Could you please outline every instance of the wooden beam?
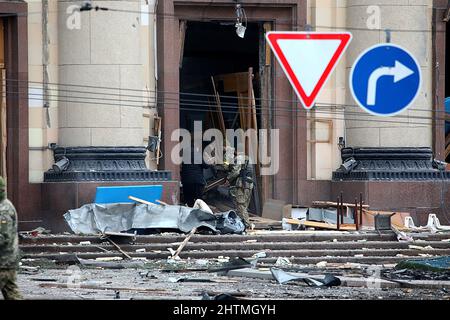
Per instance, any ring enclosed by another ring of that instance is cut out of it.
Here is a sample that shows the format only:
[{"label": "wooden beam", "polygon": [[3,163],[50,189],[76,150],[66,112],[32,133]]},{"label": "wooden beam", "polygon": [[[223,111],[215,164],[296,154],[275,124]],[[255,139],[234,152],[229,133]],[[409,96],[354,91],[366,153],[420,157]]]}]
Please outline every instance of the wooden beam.
[{"label": "wooden beam", "polygon": [[119,252],[123,254],[126,258],[131,260],[132,258],[131,256],[126,253],[126,252],[121,249],[119,245],[117,245],[114,241],[109,238],[105,239],[110,242]]},{"label": "wooden beam", "polygon": [[213,119],[216,118],[218,119],[219,128],[224,136],[225,136],[226,131],[221,105],[220,97],[216,89],[214,77],[212,76],[211,75],[211,80],[215,97],[217,110],[215,110],[215,116],[213,113]]},{"label": "wooden beam", "polygon": [[157,204],[141,199],[131,196],[127,197],[131,200],[144,204],[151,205],[157,205]]},{"label": "wooden beam", "polygon": [[[310,221],[300,220],[300,224],[305,226],[307,227],[311,227],[323,229],[332,230],[337,230],[337,225],[333,224],[320,222]],[[356,226],[353,224],[340,224],[340,229],[338,230],[351,231],[356,230]]]},{"label": "wooden beam", "polygon": [[[325,201],[313,201],[312,204],[313,207],[317,207],[321,206],[322,207],[327,206],[332,207],[336,207],[340,204],[335,203],[337,202]],[[355,205],[356,204],[348,203],[343,203],[343,206],[348,207],[354,207]],[[364,208],[368,208],[370,206],[368,205],[363,205]]]},{"label": "wooden beam", "polygon": [[187,236],[180,245],[173,256],[171,257],[174,259],[178,257],[178,256],[189,241],[192,236],[194,235],[197,230],[197,228],[193,228]]}]

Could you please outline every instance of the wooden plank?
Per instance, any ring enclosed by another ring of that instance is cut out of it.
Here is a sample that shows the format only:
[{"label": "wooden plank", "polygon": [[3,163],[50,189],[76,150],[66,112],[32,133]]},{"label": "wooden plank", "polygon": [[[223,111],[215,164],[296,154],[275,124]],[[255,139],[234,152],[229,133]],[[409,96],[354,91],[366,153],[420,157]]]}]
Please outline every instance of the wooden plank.
[{"label": "wooden plank", "polygon": [[109,236],[113,236],[130,237],[136,237],[136,234],[129,233],[113,232],[109,231],[106,231],[105,230],[104,235]]},{"label": "wooden plank", "polygon": [[216,89],[214,77],[212,76],[211,75],[211,80],[216,101],[216,106],[217,110],[214,111],[213,118],[218,120],[219,129],[222,133],[225,137],[226,130],[221,105],[220,97]]},{"label": "wooden plank", "polygon": [[248,73],[246,72],[241,72],[239,73],[232,73],[215,76],[215,80],[218,81],[223,81],[223,88],[225,93],[230,93],[235,92],[240,93],[247,92],[248,90]]},{"label": "wooden plank", "polygon": [[[313,207],[326,206],[332,207],[336,207],[339,205],[335,202],[327,201],[313,201],[312,204]],[[343,203],[343,206],[350,207],[355,207],[355,204],[349,203]],[[363,204],[364,209],[369,207],[369,205]],[[358,205],[359,207],[359,204]]]},{"label": "wooden plank", "polygon": [[131,260],[132,258],[131,256],[126,253],[126,252],[121,249],[119,245],[117,245],[114,241],[109,238],[105,239],[110,242],[120,253],[126,257],[126,258]]},{"label": "wooden plank", "polygon": [[161,205],[165,206],[168,205],[168,204],[160,200],[156,200],[154,201]]},{"label": "wooden plank", "polygon": [[[271,63],[272,52],[269,44],[266,40],[265,45],[265,65],[270,67]],[[263,24],[264,32],[267,33],[271,31],[272,31],[272,25],[270,22],[266,22]]]},{"label": "wooden plank", "polygon": [[144,204],[151,205],[157,205],[157,204],[141,199],[131,196],[127,197],[131,200]]},{"label": "wooden plank", "polygon": [[[337,225],[333,224],[311,221],[300,220],[300,224],[305,226],[307,227],[311,227],[324,229],[331,230],[337,230]],[[352,224],[341,224],[340,226],[340,230],[351,231],[356,230],[356,226]]]},{"label": "wooden plank", "polygon": [[222,178],[209,184],[204,188],[204,193],[205,193],[213,189],[214,188],[223,184],[226,182],[226,178]]},{"label": "wooden plank", "polygon": [[[260,118],[261,128],[267,130],[267,139],[265,142],[267,145],[266,149],[270,153],[271,148],[270,139],[270,134],[271,122],[271,114],[270,110],[271,106],[270,100],[271,98],[271,66],[265,66],[262,72],[261,79],[261,104],[260,102],[261,110],[260,109],[261,116]],[[261,178],[261,203],[265,203],[265,201],[271,197],[271,179],[269,175],[262,175]],[[268,168],[268,164],[263,165]],[[259,163],[262,167],[263,164]]]},{"label": "wooden plank", "polygon": [[245,106],[244,101],[245,97],[244,93],[238,93],[238,106],[240,118],[240,128],[244,130],[246,130],[247,121],[246,118]]},{"label": "wooden plank", "polygon": [[160,155],[160,146],[162,130],[161,129],[161,118],[157,116],[155,116],[154,119],[154,134],[158,137],[158,141],[156,150],[155,155],[156,160],[156,164],[159,165]]},{"label": "wooden plank", "polygon": [[257,216],[253,215],[252,214],[249,218],[251,222],[252,221],[262,223],[269,223],[278,224],[282,221],[270,219]]},{"label": "wooden plank", "polygon": [[284,220],[283,221],[290,224],[297,225],[301,225],[301,220],[289,218],[284,218]]},{"label": "wooden plank", "polygon": [[183,249],[189,241],[192,236],[196,233],[197,229],[198,228],[193,228],[188,235],[183,241],[178,248],[175,253],[172,257],[174,259],[176,259],[179,255]]}]

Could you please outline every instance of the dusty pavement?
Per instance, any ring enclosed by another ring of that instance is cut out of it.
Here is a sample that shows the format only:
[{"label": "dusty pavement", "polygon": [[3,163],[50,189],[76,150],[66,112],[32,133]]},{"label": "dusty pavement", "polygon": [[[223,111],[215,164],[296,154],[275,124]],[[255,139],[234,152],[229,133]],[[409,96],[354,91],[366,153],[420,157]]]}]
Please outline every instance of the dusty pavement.
[{"label": "dusty pavement", "polygon": [[[57,268],[59,269],[44,268],[33,274],[28,274],[21,272],[18,276],[18,283],[25,299],[154,299],[178,299],[197,300],[202,299],[202,293],[206,292],[211,296],[227,293],[242,299],[342,299],[358,300],[362,299],[379,300],[415,299],[426,300],[431,299],[450,300],[450,291],[443,289],[379,288],[334,287],[330,288],[312,288],[300,283],[280,285],[274,280],[253,279],[223,276],[206,272],[162,272],[156,269],[122,269],[118,270],[104,269],[86,269],[74,265]],[[179,278],[187,278],[191,281],[195,279],[209,279],[216,282],[174,282]]]},{"label": "dusty pavement", "polygon": [[[181,253],[179,260],[168,259],[172,251],[179,247],[186,235],[166,234],[147,236],[137,236],[132,242],[127,236],[120,244],[121,250],[97,236],[49,235],[21,239],[22,263],[19,279],[19,285],[26,299],[180,299],[201,300],[205,292],[212,297],[225,293],[241,299],[319,299],[384,300],[431,299],[450,300],[450,275],[426,277],[417,277],[402,273],[404,281],[432,281],[433,285],[397,283],[399,273],[391,274],[397,263],[406,259],[448,256],[450,252],[450,234],[416,234],[413,242],[398,242],[394,233],[379,234],[371,232],[293,232],[272,232],[250,235],[194,235]],[[270,266],[314,276],[334,275],[342,280],[341,286],[329,288],[308,287],[303,281],[280,285],[271,277]],[[222,267],[228,260],[241,258],[256,262],[256,268],[249,269],[250,275],[242,269],[233,271],[226,275],[210,272],[212,268]],[[123,269],[111,269],[111,265],[100,270],[99,263],[108,262]]]}]

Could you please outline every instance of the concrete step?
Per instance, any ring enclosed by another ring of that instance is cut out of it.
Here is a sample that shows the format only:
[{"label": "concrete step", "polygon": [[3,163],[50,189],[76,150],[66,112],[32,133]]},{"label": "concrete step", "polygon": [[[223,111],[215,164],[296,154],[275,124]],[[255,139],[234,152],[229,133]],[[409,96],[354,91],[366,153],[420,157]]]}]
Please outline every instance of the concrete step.
[{"label": "concrete step", "polygon": [[[184,252],[195,250],[221,251],[232,250],[256,250],[260,251],[265,250],[322,250],[353,250],[366,248],[369,249],[409,249],[409,245],[413,245],[419,247],[425,247],[430,246],[435,249],[450,249],[450,243],[441,241],[432,241],[413,243],[385,241],[354,241],[352,242],[268,242],[244,243],[188,243],[183,250]],[[76,244],[72,245],[62,244],[52,245],[46,244],[42,245],[38,244],[32,245],[29,244],[20,246],[21,250],[26,253],[51,252],[101,252],[106,250],[115,251],[115,247],[109,244],[102,243],[97,245],[82,245]],[[121,244],[120,246],[124,251],[131,252],[143,248],[148,252],[158,250],[165,251],[169,248],[176,248],[181,242],[172,242],[174,243],[152,244]],[[417,252],[421,249],[415,249]]]}]

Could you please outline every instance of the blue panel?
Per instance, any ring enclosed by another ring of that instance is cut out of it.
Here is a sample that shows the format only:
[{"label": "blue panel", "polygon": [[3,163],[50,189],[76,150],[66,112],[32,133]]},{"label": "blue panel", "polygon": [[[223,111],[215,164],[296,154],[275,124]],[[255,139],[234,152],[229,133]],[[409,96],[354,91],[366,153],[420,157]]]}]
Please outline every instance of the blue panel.
[{"label": "blue panel", "polygon": [[123,186],[101,187],[97,187],[95,200],[94,203],[130,203],[134,202],[127,197],[131,196],[154,203],[157,200],[161,200],[163,187],[162,185],[140,185],[138,186]]}]

